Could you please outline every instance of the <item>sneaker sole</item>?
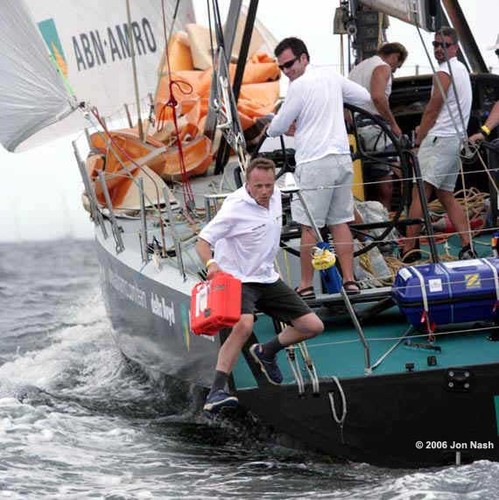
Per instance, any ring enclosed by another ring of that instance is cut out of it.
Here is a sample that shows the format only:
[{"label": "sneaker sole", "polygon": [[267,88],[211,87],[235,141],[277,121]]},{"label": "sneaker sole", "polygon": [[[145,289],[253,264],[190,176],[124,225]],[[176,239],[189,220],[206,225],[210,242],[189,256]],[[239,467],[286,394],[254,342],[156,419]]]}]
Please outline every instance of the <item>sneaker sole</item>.
[{"label": "sneaker sole", "polygon": [[256,348],[256,346],[252,346],[250,349],[250,354],[251,354],[253,358],[259,366],[261,371],[265,376],[269,383],[273,385],[279,386],[281,383],[276,382],[271,379],[267,372],[265,367],[262,362],[258,357],[255,352]]},{"label": "sneaker sole", "polygon": [[237,406],[238,406],[239,402],[237,398],[233,396],[222,401],[217,402],[213,403],[207,403],[203,406],[203,410],[209,412],[210,412],[221,409],[222,408],[233,408]]}]

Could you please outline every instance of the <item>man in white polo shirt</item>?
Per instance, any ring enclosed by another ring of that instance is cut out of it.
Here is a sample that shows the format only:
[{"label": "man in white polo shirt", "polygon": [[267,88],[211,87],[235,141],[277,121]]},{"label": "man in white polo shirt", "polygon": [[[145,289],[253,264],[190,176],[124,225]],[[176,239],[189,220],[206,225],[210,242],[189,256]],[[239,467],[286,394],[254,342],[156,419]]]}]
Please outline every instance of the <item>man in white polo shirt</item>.
[{"label": "man in white polo shirt", "polygon": [[[424,183],[425,195],[428,200],[433,191],[446,210],[450,219],[460,236],[462,248],[458,255],[460,259],[476,258],[476,254],[471,246],[464,210],[455,198],[453,194],[459,170],[459,155],[460,149],[467,135],[467,127],[470,115],[472,102],[472,89],[468,70],[457,58],[459,47],[456,31],[449,27],[443,27],[435,33],[434,54],[439,66],[434,76],[431,97],[425,109],[416,135],[415,146],[419,147],[418,158]],[[419,259],[419,253],[411,251],[417,248],[421,225],[408,226],[401,257],[406,264]],[[423,212],[418,192],[415,185],[412,194],[412,200],[408,215],[408,219],[421,219]]]},{"label": "man in white polo shirt", "polygon": [[253,344],[250,349],[251,354],[271,384],[279,385],[282,381],[282,376],[276,361],[276,354],[286,346],[314,337],[323,331],[323,323],[301,298],[281,280],[275,269],[274,262],[279,248],[282,223],[281,193],[275,185],[275,165],[273,161],[263,158],[255,158],[246,169],[246,184],[228,196],[216,216],[201,231],[196,249],[200,257],[206,265],[209,279],[222,270],[242,280],[242,316],[220,349],[213,384],[204,406],[205,411],[215,411],[223,407],[238,405],[238,399],[225,391],[227,380],[244,345],[253,332],[254,314],[257,309],[289,325],[280,334],[265,344]]},{"label": "man in white polo shirt", "polygon": [[[281,41],[274,50],[280,68],[291,81],[285,101],[267,129],[267,134],[272,137],[287,133],[294,134],[296,151],[295,157],[297,165],[295,175],[299,187],[316,225],[320,227],[328,225],[332,234],[336,252],[341,268],[344,288],[347,293],[360,293],[353,273],[353,240],[348,223],[354,220],[354,207],[352,190],[353,168],[345,122],[343,106],[345,102],[364,108],[370,103],[371,98],[369,92],[361,86],[338,74],[331,67],[316,67],[309,64],[309,53],[303,41],[292,36]],[[292,205],[292,218],[301,225],[301,243],[300,247],[301,279],[297,291],[303,298],[314,298],[311,251],[316,242],[316,237],[303,206],[295,201]]]}]

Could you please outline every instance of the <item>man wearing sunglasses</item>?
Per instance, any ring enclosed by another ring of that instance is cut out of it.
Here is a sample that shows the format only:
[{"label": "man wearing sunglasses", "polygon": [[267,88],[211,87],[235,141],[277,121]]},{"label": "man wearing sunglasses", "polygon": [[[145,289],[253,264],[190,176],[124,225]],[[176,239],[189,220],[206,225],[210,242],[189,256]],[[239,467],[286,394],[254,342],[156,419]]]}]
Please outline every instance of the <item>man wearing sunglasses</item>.
[{"label": "man wearing sunglasses", "polygon": [[[470,243],[470,236],[467,230],[465,213],[453,194],[459,170],[459,154],[462,143],[466,136],[472,101],[472,91],[468,69],[456,58],[459,49],[456,31],[448,27],[443,27],[436,34],[433,43],[435,60],[440,64],[434,76],[431,97],[423,113],[420,125],[416,131],[415,147],[419,147],[418,158],[424,182],[425,195],[428,200],[433,191],[446,210],[450,219],[460,236],[462,247],[459,255],[459,259],[468,259],[477,257]],[[407,227],[407,234],[402,251],[402,258],[407,264],[419,259],[418,252],[413,252],[404,259],[405,255],[417,246],[417,239],[421,230],[421,225],[412,225]],[[423,215],[421,202],[415,185],[412,194],[412,201],[408,215],[409,219],[421,219]]]},{"label": "man wearing sunglasses", "polygon": [[[329,226],[334,241],[335,249],[342,271],[344,288],[347,293],[360,293],[353,274],[353,241],[348,223],[354,219],[354,211],[352,189],[353,169],[344,117],[343,106],[345,102],[364,108],[370,103],[370,94],[366,89],[338,74],[331,67],[318,67],[309,65],[309,53],[303,41],[292,36],[281,41],[274,50],[280,68],[290,81],[286,99],[267,130],[269,136],[275,137],[286,133],[295,137],[296,179],[315,224],[319,227]],[[301,279],[296,291],[304,298],[314,298],[311,251],[316,242],[316,237],[302,204],[296,201],[292,205],[293,220],[301,224],[301,242],[300,247]]]}]

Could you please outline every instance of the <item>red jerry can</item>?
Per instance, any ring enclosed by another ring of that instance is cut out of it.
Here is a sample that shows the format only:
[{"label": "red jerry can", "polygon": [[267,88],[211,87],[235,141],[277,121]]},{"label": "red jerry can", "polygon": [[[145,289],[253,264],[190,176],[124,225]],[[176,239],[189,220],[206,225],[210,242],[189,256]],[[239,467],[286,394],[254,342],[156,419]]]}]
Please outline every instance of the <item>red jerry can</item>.
[{"label": "red jerry can", "polygon": [[241,314],[241,302],[242,288],[240,280],[227,273],[219,272],[210,280],[197,283],[193,288],[191,294],[190,314],[191,328],[192,332],[198,335],[216,335],[222,327],[231,327],[239,321]]}]

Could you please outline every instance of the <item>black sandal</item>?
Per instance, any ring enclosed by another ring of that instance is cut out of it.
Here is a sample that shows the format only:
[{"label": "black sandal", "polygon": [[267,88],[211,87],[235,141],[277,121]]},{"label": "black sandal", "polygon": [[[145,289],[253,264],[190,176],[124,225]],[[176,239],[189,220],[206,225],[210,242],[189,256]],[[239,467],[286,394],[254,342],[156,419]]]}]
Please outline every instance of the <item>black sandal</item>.
[{"label": "black sandal", "polygon": [[313,285],[309,287],[307,287],[300,290],[299,290],[297,286],[294,290],[297,294],[299,296],[303,299],[305,300],[310,299],[315,299],[315,294]]},{"label": "black sandal", "polygon": [[355,281],[347,281],[343,283],[343,287],[345,291],[348,295],[354,295],[358,294],[362,291],[361,290],[357,282]]}]

